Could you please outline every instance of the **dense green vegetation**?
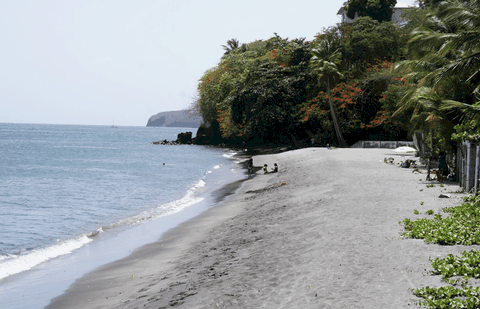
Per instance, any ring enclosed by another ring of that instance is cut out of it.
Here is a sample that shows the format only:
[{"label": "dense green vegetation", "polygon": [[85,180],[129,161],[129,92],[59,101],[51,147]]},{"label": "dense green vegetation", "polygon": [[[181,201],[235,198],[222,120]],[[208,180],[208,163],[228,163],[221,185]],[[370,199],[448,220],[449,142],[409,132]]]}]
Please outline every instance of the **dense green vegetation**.
[{"label": "dense green vegetation", "polygon": [[361,17],[368,16],[376,20],[381,21],[390,21],[393,9],[397,1],[395,0],[376,1],[370,0],[351,0],[347,3],[346,8],[347,16],[352,19],[356,16]]},{"label": "dense green vegetation", "polygon": [[[290,145],[298,147],[309,144],[314,140],[316,144],[346,146],[363,139],[397,140],[408,139],[417,131],[433,138],[438,150],[450,151],[456,140],[480,136],[479,127],[480,97],[480,0],[457,1],[449,0],[445,2],[421,1],[421,8],[409,10],[406,16],[409,24],[400,27],[385,19],[362,13],[351,25],[341,24],[323,30],[310,42],[303,38],[287,39],[275,34],[272,38],[242,44],[234,38],[223,45],[225,53],[217,65],[206,72],[199,81],[196,107],[206,123],[217,130],[223,142],[239,145]],[[352,0],[347,4],[353,7],[373,2]],[[391,9],[392,3],[385,1]]]},{"label": "dense green vegetation", "polygon": [[[413,220],[407,218],[400,222],[405,228],[406,231],[401,235],[411,238],[422,239],[429,243],[436,243],[442,245],[454,245],[458,244],[465,245],[480,245],[480,231],[479,227],[480,219],[480,200],[476,199],[473,201],[467,201],[460,206],[447,208],[443,209],[443,212],[448,213],[448,217],[443,217],[441,213],[437,214],[432,218],[428,218]],[[433,214],[429,210],[429,214]]]},{"label": "dense green vegetation", "polygon": [[[480,279],[480,253],[477,249],[463,252],[460,257],[450,254],[442,258],[430,258],[433,268],[432,275],[440,275],[448,286],[438,287],[428,287],[412,289],[413,294],[423,299],[418,304],[430,308],[478,308],[480,304],[479,298],[480,294],[480,287],[466,286],[471,278]],[[398,223],[404,224],[405,231],[402,236],[419,239],[423,239],[427,242],[442,245],[480,245],[480,232],[479,228],[480,218],[480,196],[471,196],[464,199],[464,203],[460,206],[444,208],[440,211],[449,215],[443,218],[441,213],[437,214],[432,218],[422,218],[413,221],[407,218]],[[426,213],[433,214],[433,210]]]},{"label": "dense green vegetation", "polygon": [[466,288],[458,288],[451,286],[446,286],[438,288],[433,288],[429,287],[414,289],[413,292],[416,296],[423,298],[423,301],[419,301],[419,305],[431,308],[465,308],[470,309],[479,308],[480,304],[480,289],[472,287]]},{"label": "dense green vegetation", "polygon": [[310,144],[312,137],[317,143],[345,146],[375,134],[384,139],[406,138],[406,125],[386,120],[383,114],[381,100],[388,85],[396,83],[391,73],[387,71],[393,63],[392,57],[400,58],[402,52],[400,46],[402,30],[389,23],[380,23],[367,17],[357,19],[352,26],[342,25],[327,29],[313,41],[309,42],[302,38],[290,40],[277,35],[265,41],[261,40],[242,45],[235,39],[228,41],[224,47],[226,51],[219,64],[205,73],[199,84],[199,96],[197,108],[205,121],[219,127],[223,138],[232,143],[244,143],[248,145],[295,145]]}]

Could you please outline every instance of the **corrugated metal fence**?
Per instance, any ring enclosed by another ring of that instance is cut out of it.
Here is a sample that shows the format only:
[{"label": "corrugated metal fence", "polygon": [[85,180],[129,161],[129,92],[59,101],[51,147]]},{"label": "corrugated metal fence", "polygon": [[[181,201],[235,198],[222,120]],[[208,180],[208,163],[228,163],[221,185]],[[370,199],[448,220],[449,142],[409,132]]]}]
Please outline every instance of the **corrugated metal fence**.
[{"label": "corrugated metal fence", "polygon": [[479,180],[480,156],[480,145],[477,143],[466,141],[458,144],[457,151],[457,178],[459,182],[459,186],[463,188],[468,192],[474,191],[475,195],[478,191]]}]

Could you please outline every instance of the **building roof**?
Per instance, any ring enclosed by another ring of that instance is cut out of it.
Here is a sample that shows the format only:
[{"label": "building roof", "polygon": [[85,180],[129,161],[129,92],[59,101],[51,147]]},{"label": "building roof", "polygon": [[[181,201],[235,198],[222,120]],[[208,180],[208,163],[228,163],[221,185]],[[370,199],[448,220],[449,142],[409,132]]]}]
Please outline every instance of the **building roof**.
[{"label": "building roof", "polygon": [[397,2],[394,8],[413,8],[417,6],[413,4],[409,4],[401,2]]}]

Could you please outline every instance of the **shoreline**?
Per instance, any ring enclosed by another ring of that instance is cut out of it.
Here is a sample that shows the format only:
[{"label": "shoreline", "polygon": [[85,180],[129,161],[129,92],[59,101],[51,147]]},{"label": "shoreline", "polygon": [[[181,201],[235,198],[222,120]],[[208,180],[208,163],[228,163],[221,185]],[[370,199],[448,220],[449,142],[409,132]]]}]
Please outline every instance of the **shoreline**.
[{"label": "shoreline", "polygon": [[[418,300],[410,292],[411,288],[429,285],[442,285],[440,278],[424,275],[430,266],[428,258],[465,251],[465,246],[444,247],[399,237],[404,228],[397,223],[407,217],[414,218],[413,210],[418,209],[423,214],[426,210],[459,205],[459,194],[449,199],[438,199],[441,187],[425,189],[424,177],[405,169],[383,163],[383,157],[398,156],[387,149],[344,149],[306,148],[277,154],[254,156],[254,166],[279,164],[279,173],[258,176],[243,183],[236,192],[218,205],[168,231],[156,242],[143,246],[124,259],[105,265],[77,280],[67,293],[53,300],[47,308],[166,308],[177,306],[184,308],[298,308],[330,307],[335,308],[408,308]],[[447,184],[448,192],[456,191],[457,185]]]},{"label": "shoreline", "polygon": [[[148,278],[148,269],[155,269],[156,273],[171,271],[173,261],[179,258],[185,248],[202,239],[203,235],[216,220],[231,215],[228,209],[221,209],[222,205],[232,198],[239,189],[244,186],[246,178],[225,185],[213,192],[211,197],[213,205],[206,206],[203,211],[191,218],[178,224],[161,235],[160,239],[136,249],[133,253],[126,257],[99,267],[78,279],[74,283],[64,294],[54,298],[46,308],[85,308],[84,293],[93,293],[92,297],[98,297],[101,303],[90,308],[104,308],[112,305],[106,296],[106,305],[102,300],[104,292],[117,296],[111,289],[121,289],[125,288],[129,291],[135,290],[136,282],[133,280],[127,281],[123,279]],[[112,272],[116,273],[118,269],[122,272],[115,276],[112,286]],[[148,262],[142,258],[148,255]],[[118,296],[121,296],[122,292],[118,292]],[[107,287],[107,292],[102,288]]]},{"label": "shoreline", "polygon": [[[29,270],[15,274],[1,280],[1,287],[0,298],[5,305],[10,308],[43,308],[49,304],[53,298],[63,294],[68,287],[84,275],[103,265],[128,256],[139,247],[158,240],[164,232],[176,226],[180,223],[188,220],[225,199],[235,187],[237,180],[243,178],[245,172],[237,162],[237,158],[227,156],[226,163],[221,160],[222,165],[216,165],[206,172],[203,177],[181,196],[177,199],[167,203],[174,203],[181,200],[202,181],[206,182],[195,194],[201,201],[187,207],[180,212],[131,225],[125,224],[95,236],[92,242],[74,251],[46,261]],[[230,155],[231,153],[223,152]]]}]

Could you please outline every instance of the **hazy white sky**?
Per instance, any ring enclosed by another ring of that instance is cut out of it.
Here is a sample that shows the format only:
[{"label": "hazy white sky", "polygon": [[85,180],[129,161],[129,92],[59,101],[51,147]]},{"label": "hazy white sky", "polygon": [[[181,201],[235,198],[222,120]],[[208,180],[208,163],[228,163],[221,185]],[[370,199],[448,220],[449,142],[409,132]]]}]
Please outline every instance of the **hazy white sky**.
[{"label": "hazy white sky", "polygon": [[[83,124],[145,126],[149,117],[159,112],[184,109],[188,106],[195,94],[198,81],[205,71],[217,64],[224,51],[221,46],[234,37],[244,44],[259,39],[265,40],[273,36],[275,32],[282,37],[290,39],[304,37],[309,41],[324,28],[332,26],[340,20],[336,14],[344,0],[321,1],[317,0],[247,0],[232,2],[216,0],[179,0],[175,1],[155,0],[2,0],[0,6],[0,122],[67,124]],[[414,0],[403,0],[405,4]]]}]

